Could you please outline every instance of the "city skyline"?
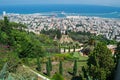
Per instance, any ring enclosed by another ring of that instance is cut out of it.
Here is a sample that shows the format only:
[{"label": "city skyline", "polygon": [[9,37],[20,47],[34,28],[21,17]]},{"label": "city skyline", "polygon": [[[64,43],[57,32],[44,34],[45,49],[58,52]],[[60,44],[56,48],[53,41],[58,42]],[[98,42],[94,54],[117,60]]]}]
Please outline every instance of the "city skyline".
[{"label": "city skyline", "polygon": [[18,1],[14,0],[8,0],[10,1],[6,0],[1,0],[0,3],[0,5],[24,5],[37,4],[80,4],[85,5],[83,4],[88,5],[98,5],[107,6],[111,6],[120,7],[120,0],[98,0],[100,1],[92,0],[16,0]]}]

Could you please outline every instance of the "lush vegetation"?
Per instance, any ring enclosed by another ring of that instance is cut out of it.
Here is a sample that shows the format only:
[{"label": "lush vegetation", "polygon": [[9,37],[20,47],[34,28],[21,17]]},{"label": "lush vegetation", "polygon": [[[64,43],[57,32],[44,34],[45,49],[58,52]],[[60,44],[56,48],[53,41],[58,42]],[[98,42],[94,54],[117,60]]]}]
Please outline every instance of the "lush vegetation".
[{"label": "lush vegetation", "polygon": [[53,39],[53,37],[54,39],[56,35],[57,39],[60,39],[62,35],[60,31],[61,30],[55,29],[56,30],[49,29],[51,30],[44,30],[44,28],[41,32],[42,34],[49,35],[49,37]]},{"label": "lush vegetation", "polygon": [[115,44],[118,43],[114,40],[109,40],[103,36],[101,35],[99,35],[97,36],[88,32],[79,32],[81,31],[77,32],[73,32],[69,31],[68,34],[73,40],[78,41],[81,43],[87,43],[91,40],[95,40],[97,42],[102,42],[106,44]]},{"label": "lush vegetation", "polygon": [[37,35],[31,32],[24,31],[26,30],[26,27],[23,25],[18,23],[10,22],[9,21],[6,16],[5,18],[4,16],[4,20],[0,20],[0,70],[1,70],[6,62],[8,65],[7,70],[8,68],[9,73],[15,73],[20,64],[30,65],[29,60],[30,59],[34,58],[34,60],[35,58],[37,62],[37,66],[36,68],[39,72],[41,69],[41,67],[40,58],[48,55],[46,53],[50,50],[51,50],[51,46],[54,47],[56,47],[57,43],[55,42],[47,36],[42,34],[41,35]]},{"label": "lush vegetation", "polygon": [[[0,71],[0,79],[11,80],[36,80],[37,76],[28,69],[24,68],[23,65],[27,66],[33,70],[43,75],[48,77],[52,80],[91,80],[89,79],[96,80],[113,80],[114,76],[115,75],[113,75],[117,66],[118,62],[120,58],[120,43],[115,43],[117,42],[113,40],[109,40],[104,37],[100,35],[99,36],[95,36],[89,33],[81,32],[75,32],[67,31],[66,34],[68,34],[74,40],[78,42],[76,42],[65,44],[60,44],[56,41],[53,40],[56,35],[58,39],[60,39],[62,35],[61,36],[60,30],[54,29],[56,30],[47,30],[49,31],[44,30],[38,35],[33,33],[26,30],[26,26],[23,25],[18,23],[10,22],[9,21],[6,16],[5,18],[4,16],[4,20],[0,20]],[[112,55],[111,51],[107,48],[106,44],[117,44],[116,55]],[[90,53],[86,55],[88,56],[82,56],[80,52],[76,52],[76,49],[80,48],[82,46],[79,46],[79,42],[83,43],[83,51],[85,51],[85,53]],[[60,54],[60,50],[63,50],[64,54]],[[69,50],[68,51],[68,52],[65,51]],[[73,51],[70,50],[72,49]]]},{"label": "lush vegetation", "polygon": [[111,75],[115,67],[114,60],[111,54],[112,54],[110,50],[106,47],[106,45],[102,43],[98,43],[93,51],[90,55],[88,61],[88,75],[94,80],[94,79],[103,80],[111,80],[109,79],[113,80],[112,76]]}]

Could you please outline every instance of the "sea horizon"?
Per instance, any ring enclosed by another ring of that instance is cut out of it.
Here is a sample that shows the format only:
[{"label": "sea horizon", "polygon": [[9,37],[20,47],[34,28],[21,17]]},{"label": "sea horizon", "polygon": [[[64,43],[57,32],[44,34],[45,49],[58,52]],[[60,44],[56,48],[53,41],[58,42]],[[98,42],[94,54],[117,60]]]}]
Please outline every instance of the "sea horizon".
[{"label": "sea horizon", "polygon": [[45,4],[41,5],[25,5],[27,6],[19,5],[11,5],[13,6],[9,5],[1,5],[0,8],[0,13],[2,16],[2,12],[5,11],[7,12],[5,13],[12,13],[23,14],[27,14],[42,13],[61,14],[59,13],[63,12],[67,14],[75,15],[88,16],[100,17],[107,18],[120,18],[120,7],[103,6],[97,5],[82,5],[76,4],[78,5],[74,4],[66,4],[68,5],[62,4],[53,4],[55,5],[51,4],[47,5],[48,4],[44,5]]}]

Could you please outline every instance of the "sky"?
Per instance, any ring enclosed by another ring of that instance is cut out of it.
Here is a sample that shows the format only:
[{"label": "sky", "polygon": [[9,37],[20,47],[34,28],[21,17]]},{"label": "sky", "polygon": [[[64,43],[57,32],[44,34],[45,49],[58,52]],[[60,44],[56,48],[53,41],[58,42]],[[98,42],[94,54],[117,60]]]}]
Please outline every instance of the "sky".
[{"label": "sky", "polygon": [[33,4],[81,4],[94,5],[98,5],[111,6],[119,6],[120,8],[120,0],[0,0],[0,5],[19,5],[24,4],[22,5]]}]

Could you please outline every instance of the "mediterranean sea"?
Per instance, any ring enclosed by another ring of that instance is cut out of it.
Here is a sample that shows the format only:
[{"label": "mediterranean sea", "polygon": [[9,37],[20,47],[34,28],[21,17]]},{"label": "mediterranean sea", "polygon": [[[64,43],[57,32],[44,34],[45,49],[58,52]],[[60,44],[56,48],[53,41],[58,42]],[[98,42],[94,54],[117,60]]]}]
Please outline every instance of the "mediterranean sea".
[{"label": "mediterranean sea", "polygon": [[49,15],[57,15],[59,17],[64,17],[66,15],[74,15],[89,16],[103,17],[106,18],[120,18],[120,7],[115,7],[105,6],[89,5],[71,5],[73,4],[65,5],[61,4],[63,5],[58,4],[60,5],[54,5],[50,4],[48,5],[0,5],[0,13],[1,15],[3,11],[6,11],[8,13],[13,13],[26,14],[30,14],[37,13]]}]

